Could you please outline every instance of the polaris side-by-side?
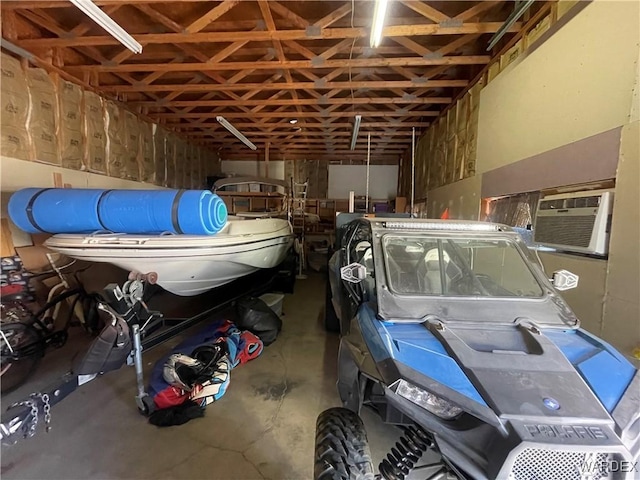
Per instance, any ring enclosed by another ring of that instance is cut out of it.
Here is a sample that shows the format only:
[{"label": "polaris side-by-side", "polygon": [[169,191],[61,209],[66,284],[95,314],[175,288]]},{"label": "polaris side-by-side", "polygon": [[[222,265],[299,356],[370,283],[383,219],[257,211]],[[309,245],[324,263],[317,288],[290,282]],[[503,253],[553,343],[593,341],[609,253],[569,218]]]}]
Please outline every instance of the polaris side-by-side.
[{"label": "polaris side-by-side", "polygon": [[[338,388],[342,406],[322,412],[317,421],[314,477],[318,479],[489,478],[526,480],[565,479],[640,478],[640,374],[628,360],[611,346],[579,327],[579,320],[557,292],[575,286],[577,278],[562,270],[549,280],[536,256],[509,226],[480,222],[425,220],[406,218],[359,218],[341,227],[339,247],[330,260],[325,326],[340,332]],[[363,425],[358,415],[363,405],[374,409],[385,422],[401,426],[405,432],[375,473]],[[426,457],[437,458],[427,465]]]}]

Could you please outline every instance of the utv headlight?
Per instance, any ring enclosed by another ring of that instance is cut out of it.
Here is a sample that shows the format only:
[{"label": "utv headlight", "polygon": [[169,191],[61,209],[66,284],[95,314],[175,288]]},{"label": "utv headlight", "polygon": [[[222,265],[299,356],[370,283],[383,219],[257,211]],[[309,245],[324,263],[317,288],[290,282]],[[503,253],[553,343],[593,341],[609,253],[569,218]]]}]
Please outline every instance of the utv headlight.
[{"label": "utv headlight", "polygon": [[395,393],[443,419],[451,419],[461,414],[463,410],[447,401],[416,386],[404,380],[400,380]]}]

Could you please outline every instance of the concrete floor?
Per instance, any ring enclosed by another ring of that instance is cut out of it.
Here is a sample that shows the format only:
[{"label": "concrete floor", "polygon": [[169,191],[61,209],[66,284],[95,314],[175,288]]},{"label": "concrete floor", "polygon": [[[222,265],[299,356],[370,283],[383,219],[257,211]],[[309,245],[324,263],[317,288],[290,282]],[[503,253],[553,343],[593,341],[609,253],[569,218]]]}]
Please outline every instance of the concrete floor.
[{"label": "concrete floor", "polygon": [[[340,405],[335,386],[338,336],[325,333],[322,324],[324,297],[324,276],[312,272],[308,279],[297,281],[295,294],[286,296],[284,303],[283,329],[276,342],[265,349],[261,357],[232,371],[228,391],[220,401],[206,408],[206,416],[181,426],[158,428],[149,424],[138,412],[134,402],[135,380],[133,368],[127,367],[107,374],[82,387],[52,409],[52,429],[48,434],[41,428],[36,436],[1,450],[1,475],[3,479],[109,479],[120,478],[143,479],[196,479],[205,478],[228,479],[312,479],[316,415],[327,408]],[[3,410],[11,403],[46,385],[69,366],[71,358],[88,339],[76,328],[76,333],[65,349],[50,352],[28,384],[2,399]],[[365,410],[363,414],[376,466],[400,434],[397,428],[382,424],[374,414]],[[181,337],[145,353],[145,368],[148,373],[156,360],[180,341]]]}]

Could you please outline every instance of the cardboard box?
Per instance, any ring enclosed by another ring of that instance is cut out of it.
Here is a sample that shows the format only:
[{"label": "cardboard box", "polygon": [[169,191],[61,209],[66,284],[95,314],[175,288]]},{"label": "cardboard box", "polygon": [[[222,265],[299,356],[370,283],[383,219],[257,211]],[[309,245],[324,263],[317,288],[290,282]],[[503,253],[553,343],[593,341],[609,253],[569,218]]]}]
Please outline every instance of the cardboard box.
[{"label": "cardboard box", "polygon": [[26,301],[32,301],[35,299],[33,287],[28,283],[31,277],[31,273],[24,270],[21,260],[19,256],[0,257],[0,285],[4,287],[5,286],[14,285],[22,287],[21,289],[27,293]]},{"label": "cardboard box", "polygon": [[52,253],[52,251],[43,246],[27,246],[25,247],[16,247],[16,252],[22,263],[24,269],[33,272],[38,272],[47,271],[52,268],[46,255],[48,253]]},{"label": "cardboard box", "polygon": [[405,213],[405,211],[407,207],[407,198],[405,197],[396,197],[395,202],[395,213]]}]

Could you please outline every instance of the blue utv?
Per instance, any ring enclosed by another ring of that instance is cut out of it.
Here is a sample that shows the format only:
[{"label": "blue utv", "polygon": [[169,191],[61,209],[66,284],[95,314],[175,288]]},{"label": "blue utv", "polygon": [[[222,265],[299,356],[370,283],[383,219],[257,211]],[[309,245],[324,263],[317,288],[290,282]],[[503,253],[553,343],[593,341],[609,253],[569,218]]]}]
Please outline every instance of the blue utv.
[{"label": "blue utv", "polygon": [[[314,478],[319,479],[447,479],[454,478],[534,480],[640,478],[640,374],[628,360],[609,345],[586,331],[558,292],[576,286],[578,278],[563,269],[549,279],[536,256],[511,227],[483,222],[424,220],[405,218],[358,218],[340,228],[338,249],[330,259],[325,326],[340,332],[338,387],[342,407],[325,410],[317,419]],[[363,405],[374,410],[384,421],[402,427],[403,434],[375,473],[360,412]]]}]

